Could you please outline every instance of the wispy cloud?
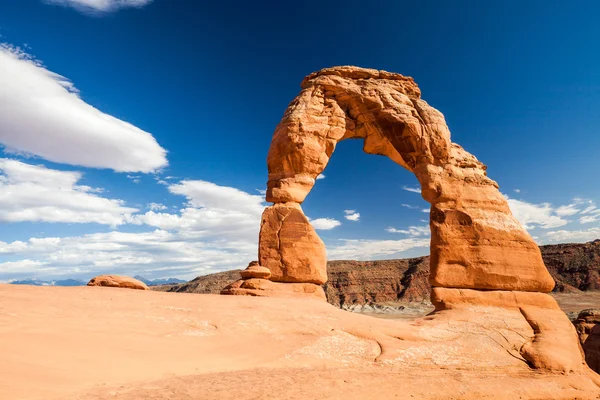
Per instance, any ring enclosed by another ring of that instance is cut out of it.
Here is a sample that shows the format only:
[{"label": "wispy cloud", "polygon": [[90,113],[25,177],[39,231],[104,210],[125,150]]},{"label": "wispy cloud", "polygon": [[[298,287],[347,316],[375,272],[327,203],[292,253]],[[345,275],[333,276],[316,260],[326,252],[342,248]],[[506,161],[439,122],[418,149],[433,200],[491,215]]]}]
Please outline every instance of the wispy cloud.
[{"label": "wispy cloud", "polygon": [[403,186],[402,188],[403,190],[411,192],[420,194],[421,193],[421,189],[418,187],[413,187]]},{"label": "wispy cloud", "polygon": [[68,79],[50,71],[30,56],[17,48],[4,44],[0,48],[0,140],[0,144],[5,146],[5,151],[14,153],[34,155],[59,163],[97,168],[106,168],[121,172],[154,172],[167,165],[166,152],[157,142],[151,134],[123,121],[102,112],[83,101],[72,83]]},{"label": "wispy cloud", "polygon": [[328,258],[336,260],[345,259],[371,260],[383,257],[390,258],[397,257],[401,257],[403,252],[417,248],[429,248],[429,239],[423,238],[408,238],[397,240],[350,240],[342,239],[328,246]]},{"label": "wispy cloud", "polygon": [[430,230],[429,226],[425,225],[426,226],[411,226],[407,229],[398,229],[391,227],[386,228],[385,230],[390,233],[398,233],[407,235],[413,237],[425,237],[430,236]]},{"label": "wispy cloud", "polygon": [[141,8],[154,0],[42,0],[46,3],[72,7],[80,11],[85,12],[104,13],[118,10],[124,8]]}]

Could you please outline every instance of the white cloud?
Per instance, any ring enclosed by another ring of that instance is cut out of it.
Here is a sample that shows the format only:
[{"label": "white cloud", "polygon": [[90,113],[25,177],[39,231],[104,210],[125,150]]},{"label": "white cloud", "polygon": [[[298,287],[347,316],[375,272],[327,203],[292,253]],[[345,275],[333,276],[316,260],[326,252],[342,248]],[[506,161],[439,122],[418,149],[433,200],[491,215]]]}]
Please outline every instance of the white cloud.
[{"label": "white cloud", "polygon": [[405,230],[401,230],[391,227],[386,228],[385,230],[390,233],[399,233],[408,235],[412,237],[429,236],[430,236],[430,230],[429,226],[425,225],[427,226],[411,226],[407,229]]},{"label": "white cloud", "polygon": [[571,216],[576,214],[579,213],[580,209],[579,208],[578,209],[576,204],[568,204],[570,205],[562,206],[558,207],[555,212],[556,214],[557,215],[561,217],[566,216]]},{"label": "white cloud", "polygon": [[545,229],[551,229],[566,225],[569,221],[564,219],[559,215],[557,215],[556,211],[550,203],[535,204],[520,200],[510,198],[505,195],[510,208],[516,219],[528,230],[533,229],[537,227]]},{"label": "white cloud", "polygon": [[356,212],[356,210],[344,210],[345,217],[347,220],[354,221],[354,222],[359,221],[360,217],[360,213]]},{"label": "white cloud", "polygon": [[166,152],[156,141],[152,135],[130,124],[102,112],[83,101],[79,96],[73,84],[68,79],[48,70],[21,50],[5,45],[0,45],[0,137],[0,143],[6,147],[5,151],[38,156],[54,162],[98,168],[108,168],[120,172],[153,172],[167,165]]},{"label": "white cloud", "polygon": [[326,176],[323,174],[319,174],[316,179],[318,180],[325,179]]},{"label": "white cloud", "polygon": [[329,260],[342,259],[348,259],[369,260],[384,257],[390,258],[402,256],[401,252],[416,248],[428,248],[430,243],[429,239],[421,238],[409,238],[398,240],[340,240],[338,244],[327,246]]},{"label": "white cloud", "polygon": [[514,189],[514,192],[519,193],[522,191],[519,189]]},{"label": "white cloud", "polygon": [[148,4],[153,0],[43,0],[47,3],[73,7],[81,11],[108,12],[117,10],[123,8],[139,8]]},{"label": "white cloud", "polygon": [[425,208],[420,210],[422,211],[420,212],[425,213],[430,213],[430,209],[429,208]]},{"label": "white cloud", "polygon": [[265,206],[263,203],[263,196],[253,195],[232,187],[222,186],[210,182],[199,180],[184,180],[179,183],[169,186],[169,191],[174,194],[186,196],[191,206],[196,207],[203,207],[213,209],[223,209],[239,211],[260,216]]},{"label": "white cloud", "polygon": [[152,202],[147,205],[147,208],[154,211],[157,210],[161,211],[162,210],[166,210],[168,207],[163,204],[159,203],[156,203]]},{"label": "white cloud", "polygon": [[567,230],[551,231],[546,234],[547,242],[555,243],[578,242],[583,242],[595,240],[600,238],[600,227],[594,227],[584,230],[579,230],[571,231]]},{"label": "white cloud", "polygon": [[403,190],[415,193],[421,194],[421,188],[417,187],[413,187],[403,186],[402,188]]},{"label": "white cloud", "polygon": [[95,223],[116,226],[126,223],[137,209],[126,207],[122,200],[102,198],[95,193],[102,191],[77,184],[82,177],[82,173],[71,171],[62,171],[50,169],[43,166],[36,166],[10,159],[0,158],[0,221],[7,222],[20,222],[25,221],[38,222]]},{"label": "white cloud", "polygon": [[131,180],[133,183],[138,184],[139,184],[141,180],[140,181],[140,176],[134,175],[127,175],[127,178]]},{"label": "white cloud", "polygon": [[4,246],[12,247],[12,251],[3,254],[23,259],[0,264],[0,280],[25,278],[54,279],[62,277],[70,277],[78,279],[88,279],[96,275],[106,273],[118,273],[132,276],[138,274],[153,278],[176,276],[191,278],[203,274],[244,267],[250,261],[256,259],[256,242],[230,240],[226,238],[213,241],[204,240],[200,237],[183,233],[156,230],[151,232],[135,233],[113,232],[61,238],[30,239],[28,242],[15,244],[0,243],[0,249]]},{"label": "white cloud", "polygon": [[341,225],[341,222],[337,220],[330,218],[320,218],[316,219],[311,219],[310,222],[314,229],[317,230],[330,230]]}]

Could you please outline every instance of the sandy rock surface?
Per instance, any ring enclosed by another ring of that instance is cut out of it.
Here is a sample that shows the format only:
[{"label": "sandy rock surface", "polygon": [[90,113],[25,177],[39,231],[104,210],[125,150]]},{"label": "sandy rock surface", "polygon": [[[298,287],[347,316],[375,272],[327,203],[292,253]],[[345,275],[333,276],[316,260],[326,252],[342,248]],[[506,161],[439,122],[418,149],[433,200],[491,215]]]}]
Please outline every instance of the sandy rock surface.
[{"label": "sandy rock surface", "polygon": [[[451,306],[435,315],[411,321],[382,320],[344,311],[322,301],[241,296],[202,295],[89,287],[64,288],[0,285],[0,399],[88,400],[197,399],[364,399],[368,398],[387,399],[592,399],[600,397],[600,377],[582,366],[564,374],[531,369],[518,350],[535,339],[536,334],[514,302],[511,308],[445,297]],[[533,307],[553,307],[547,300],[537,300]]]}]

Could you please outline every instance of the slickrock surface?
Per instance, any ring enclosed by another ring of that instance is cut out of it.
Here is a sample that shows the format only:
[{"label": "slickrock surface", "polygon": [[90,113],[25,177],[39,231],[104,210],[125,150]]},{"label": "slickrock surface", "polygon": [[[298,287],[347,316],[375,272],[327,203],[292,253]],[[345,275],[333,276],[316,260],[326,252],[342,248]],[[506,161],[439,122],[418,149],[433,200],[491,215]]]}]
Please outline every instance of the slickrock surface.
[{"label": "slickrock surface", "polygon": [[126,276],[110,275],[103,275],[92,278],[88,283],[87,286],[97,286],[114,287],[132,289],[145,290],[149,290],[148,286],[140,280]]},{"label": "slickrock surface", "polygon": [[[528,355],[535,357],[538,348],[553,345],[556,340],[553,307],[544,294],[503,292],[494,299],[477,300],[487,292],[446,289],[440,297],[445,306],[437,314],[412,321],[384,320],[347,312],[321,301],[242,296],[195,295],[92,287],[65,288],[0,285],[0,399],[53,400],[237,399],[381,399],[597,399],[600,395],[600,377],[589,370],[564,348],[556,348],[571,372],[530,369]],[[530,325],[528,318],[539,311],[551,327]],[[571,325],[571,331],[560,329],[561,334],[576,334]]]},{"label": "slickrock surface", "polygon": [[486,166],[450,139],[450,132],[442,114],[421,99],[421,92],[412,78],[384,71],[346,66],[322,69],[303,79],[301,92],[290,104],[274,133],[267,159],[269,176],[267,186],[266,200],[277,204],[266,209],[262,220],[259,249],[260,264],[272,270],[274,281],[325,283],[325,248],[305,217],[300,206],[327,165],[339,140],[364,138],[364,151],[371,154],[384,155],[415,174],[421,185],[423,198],[431,204],[430,223],[432,233],[430,282],[432,286],[441,287],[549,292],[555,285],[543,263],[539,248],[528,233],[513,216],[495,181],[487,177]]}]

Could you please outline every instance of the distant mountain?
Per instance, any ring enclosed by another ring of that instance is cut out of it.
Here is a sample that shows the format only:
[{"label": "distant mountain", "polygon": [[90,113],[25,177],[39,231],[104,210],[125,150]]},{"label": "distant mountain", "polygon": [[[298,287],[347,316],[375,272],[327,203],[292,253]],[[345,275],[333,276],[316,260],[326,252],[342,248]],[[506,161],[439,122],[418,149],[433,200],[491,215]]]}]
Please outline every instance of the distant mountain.
[{"label": "distant mountain", "polygon": [[171,278],[155,279],[154,280],[143,277],[139,275],[134,276],[134,278],[143,282],[147,285],[149,286],[164,285],[179,284],[186,283],[187,281],[175,278]]},{"label": "distant mountain", "polygon": [[48,281],[33,279],[25,279],[21,280],[16,280],[9,283],[11,284],[22,285],[45,286],[84,286],[88,283],[82,281],[71,279],[60,280],[52,281]]}]

